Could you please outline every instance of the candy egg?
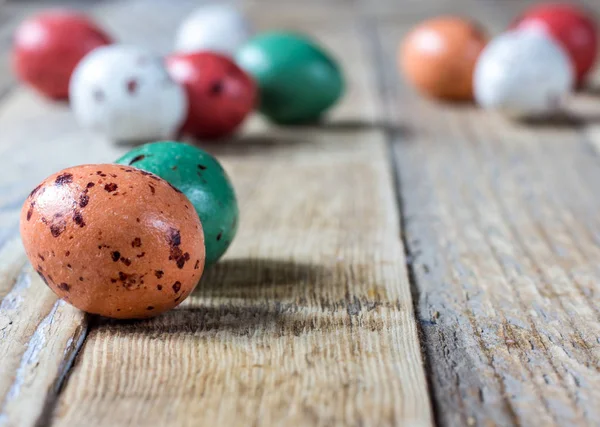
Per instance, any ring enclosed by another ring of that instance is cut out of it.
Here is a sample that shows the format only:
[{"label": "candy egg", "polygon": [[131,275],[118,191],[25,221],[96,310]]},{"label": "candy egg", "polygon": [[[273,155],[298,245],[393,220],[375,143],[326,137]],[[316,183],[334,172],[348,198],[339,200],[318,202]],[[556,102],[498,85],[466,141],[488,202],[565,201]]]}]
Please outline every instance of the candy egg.
[{"label": "candy egg", "polygon": [[187,95],[188,108],[187,117],[182,127],[182,131],[199,138],[218,138],[233,133],[255,106],[257,98],[257,89],[253,80],[231,60],[222,55],[210,52],[198,52],[187,54],[177,54],[170,56],[167,60],[167,68],[173,79],[184,87]]},{"label": "candy egg", "polygon": [[174,136],[184,119],[187,111],[187,102],[184,90],[167,73],[163,60],[151,52],[141,48],[123,45],[113,45],[97,49],[84,58],[74,71],[70,84],[70,95],[72,108],[77,119],[82,126],[98,131],[113,139],[121,141],[143,141]]},{"label": "candy egg", "polygon": [[177,306],[191,293],[202,275],[205,257],[203,233],[199,218],[190,202],[181,192],[159,177],[145,171],[126,166],[101,164],[72,167],[50,176],[32,191],[22,207],[20,229],[27,256],[41,277],[57,295],[83,311],[115,318],[144,318],[153,316]]},{"label": "candy egg", "polygon": [[235,194],[233,187],[226,173],[215,158],[201,149],[181,143],[165,141],[147,144],[133,150],[116,161],[120,164],[129,165],[154,173],[166,180],[184,193],[192,203],[202,222],[205,239],[206,257],[206,265],[211,264],[217,261],[228,248],[237,231],[239,211]]},{"label": "candy egg", "polygon": [[213,4],[201,7],[191,14],[181,25],[177,33],[175,45],[175,51],[184,53],[205,50],[215,51],[227,55],[233,55],[237,49],[251,37],[252,32],[251,25],[242,13],[230,5]]},{"label": "candy egg", "polygon": [[255,79],[259,87],[261,112],[275,122],[289,124],[315,121],[341,97],[344,89],[343,77],[339,66],[325,51],[309,39],[297,34],[281,32],[269,32],[256,37],[243,46],[236,55],[236,62]]},{"label": "candy egg", "polygon": [[596,61],[598,48],[598,30],[590,12],[571,4],[562,3],[538,4],[526,10],[513,24],[513,28],[525,30],[543,31],[556,40],[569,55],[575,69],[576,81],[580,84],[593,67]]},{"label": "candy egg", "polygon": [[485,108],[497,109],[516,117],[542,115],[556,110],[572,88],[574,80],[574,73],[568,56],[556,42],[540,33],[533,32],[509,31],[492,40],[482,53],[476,67],[474,81],[474,89],[477,102]]},{"label": "candy egg", "polygon": [[399,55],[399,65],[408,81],[423,93],[435,98],[457,101],[471,100],[473,96],[472,85],[474,68],[478,57],[487,42],[487,36],[476,23],[463,18],[455,17],[440,17],[423,22],[411,31],[405,38],[400,48]]},{"label": "candy egg", "polygon": [[69,81],[72,73],[78,63],[87,53],[100,46],[112,43],[111,38],[89,19],[81,14],[64,10],[57,10],[42,13],[26,20],[18,28],[15,34],[12,55],[12,62],[15,72],[20,80],[29,85],[45,96],[54,99],[66,99],[68,95]]}]

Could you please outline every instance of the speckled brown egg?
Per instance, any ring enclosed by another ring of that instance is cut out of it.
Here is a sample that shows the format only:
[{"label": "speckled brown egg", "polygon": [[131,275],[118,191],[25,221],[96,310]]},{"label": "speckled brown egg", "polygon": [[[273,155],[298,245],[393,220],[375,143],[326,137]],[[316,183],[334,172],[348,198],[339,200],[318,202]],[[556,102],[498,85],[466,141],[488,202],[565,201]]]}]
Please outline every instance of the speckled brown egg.
[{"label": "speckled brown egg", "polygon": [[487,36],[476,23],[459,17],[441,17],[423,22],[411,31],[405,38],[401,46],[399,54],[399,65],[406,79],[420,91],[434,98],[459,101],[469,100],[473,99],[473,75],[477,59],[488,40]]},{"label": "speckled brown egg", "polygon": [[57,295],[83,311],[114,318],[144,318],[153,316],[177,306],[192,292],[203,272],[205,257],[203,229],[195,209],[184,195],[158,176],[131,167],[101,164],[77,166],[63,170],[49,177],[32,191],[22,208],[20,230],[27,255],[40,276]]}]

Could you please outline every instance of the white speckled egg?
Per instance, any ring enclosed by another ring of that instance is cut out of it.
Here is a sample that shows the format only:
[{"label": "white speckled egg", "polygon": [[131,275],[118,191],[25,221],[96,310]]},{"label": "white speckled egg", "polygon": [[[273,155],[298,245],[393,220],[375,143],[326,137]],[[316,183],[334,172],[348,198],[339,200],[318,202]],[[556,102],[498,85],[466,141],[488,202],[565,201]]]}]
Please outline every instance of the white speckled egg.
[{"label": "white speckled egg", "polygon": [[69,92],[71,106],[77,119],[82,126],[100,132],[113,139],[120,141],[145,141],[174,137],[187,114],[187,99],[183,88],[171,79],[165,68],[163,60],[150,51],[138,47],[123,45],[112,45],[99,48],[87,55],[78,65],[71,78]]},{"label": "white speckled egg", "polygon": [[176,37],[175,48],[176,52],[192,52],[202,50],[209,50],[232,56],[238,48],[252,36],[252,28],[245,16],[231,5],[212,4],[201,7],[194,12],[181,24]]},{"label": "white speckled egg", "polygon": [[477,102],[485,108],[496,109],[514,117],[526,117],[541,116],[558,110],[573,87],[574,81],[574,71],[567,55],[558,44],[548,37],[538,32],[516,30],[505,33],[493,39],[481,53],[474,74],[474,91]]}]

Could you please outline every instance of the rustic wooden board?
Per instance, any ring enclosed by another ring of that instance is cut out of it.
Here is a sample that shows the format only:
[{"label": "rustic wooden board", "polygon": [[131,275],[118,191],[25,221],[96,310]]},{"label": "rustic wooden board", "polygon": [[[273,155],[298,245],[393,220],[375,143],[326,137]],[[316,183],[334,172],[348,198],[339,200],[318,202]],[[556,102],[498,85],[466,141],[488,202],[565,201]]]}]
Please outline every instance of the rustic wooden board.
[{"label": "rustic wooden board", "polygon": [[[574,127],[573,122],[519,125],[473,107],[440,105],[416,95],[393,70],[396,43],[414,23],[401,18],[375,31],[374,46],[384,45],[379,54],[383,93],[387,96],[391,120],[400,124],[404,132],[390,132],[399,181],[405,238],[417,297],[417,313],[424,340],[438,424],[451,426],[458,425],[597,425],[600,415],[597,404],[600,400],[599,291],[598,196],[594,190],[600,176],[600,165],[584,137],[585,122]],[[489,23],[491,8],[472,8],[469,14]],[[497,19],[511,15],[505,3]]]},{"label": "rustic wooden board", "polygon": [[[416,332],[406,264],[408,260],[437,423],[444,426],[541,425],[596,425],[600,416],[600,317],[599,292],[600,226],[597,216],[600,201],[593,187],[600,177],[597,91],[589,90],[573,100],[570,119],[557,124],[517,125],[469,106],[443,106],[419,97],[399,78],[395,69],[396,45],[406,31],[421,18],[451,12],[477,17],[494,33],[500,32],[529,1],[432,0],[423,2],[369,1],[303,1],[247,0],[243,5],[262,29],[285,28],[309,31],[341,57],[352,89],[327,126],[275,129],[254,118],[241,136],[228,144],[204,146],[222,159],[238,190],[243,215],[240,233],[225,260],[208,272],[194,295],[177,310],[147,322],[114,322],[88,317],[58,300],[44,287],[28,265],[16,229],[18,211],[26,194],[43,176],[76,163],[109,162],[128,149],[77,128],[67,106],[46,103],[22,87],[13,91],[6,51],[16,19],[48,2],[10,2],[0,7],[0,78],[0,153],[11,160],[0,169],[0,426],[59,425],[360,425],[431,426],[431,415]],[[131,0],[95,5],[94,14],[118,39],[168,52],[175,24],[197,5],[196,0]],[[398,179],[399,212],[392,183],[393,167]],[[406,258],[400,236],[407,242]]]},{"label": "rustic wooden board", "polygon": [[[374,124],[380,113],[366,45],[362,41],[352,16],[329,24],[314,11],[324,6],[317,4],[303,16],[303,12],[264,16],[251,4],[247,7],[263,28],[282,26],[307,30],[338,54],[348,74],[350,93],[332,115],[332,126],[274,130],[255,118],[249,125],[244,135],[227,145],[206,146],[220,157],[238,189],[242,214],[240,233],[226,258],[207,274],[198,290],[178,309],[156,319],[142,322],[113,322],[88,318],[60,301],[44,288],[28,266],[24,270],[7,256],[0,260],[0,290],[5,290],[0,315],[2,373],[0,383],[0,425],[212,425],[218,422],[225,425],[389,425],[430,426],[431,415],[399,228],[399,219],[383,130]],[[108,162],[128,149],[77,128],[67,107],[48,104],[21,87],[7,95],[0,107],[0,152],[14,160],[1,172],[0,204],[3,217],[3,252],[25,261],[15,230],[19,206],[30,188],[44,176],[67,165],[90,162]],[[102,5],[94,9],[99,19],[118,32],[122,40],[169,49],[164,37],[192,6],[192,2],[132,1]],[[152,22],[131,21],[132,14],[154,13]],[[81,345],[75,364],[60,394],[56,393]],[[51,147],[52,157],[41,147]]]}]

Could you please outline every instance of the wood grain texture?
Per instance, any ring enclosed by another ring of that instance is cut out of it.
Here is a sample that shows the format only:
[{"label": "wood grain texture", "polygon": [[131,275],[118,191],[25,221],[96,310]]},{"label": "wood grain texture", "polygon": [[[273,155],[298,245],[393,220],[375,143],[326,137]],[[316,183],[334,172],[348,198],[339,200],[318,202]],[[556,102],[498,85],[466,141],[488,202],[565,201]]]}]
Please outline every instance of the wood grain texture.
[{"label": "wood grain texture", "polygon": [[239,235],[227,258],[213,270],[183,307],[152,321],[128,324],[102,323],[91,332],[59,403],[55,425],[76,425],[84,420],[91,425],[143,425],[152,421],[160,425],[374,425],[429,425],[429,411],[416,336],[411,320],[410,296],[403,266],[393,201],[383,154],[383,141],[378,135],[358,134],[355,138],[343,133],[320,141],[313,137],[290,149],[274,149],[268,157],[248,156],[238,160],[224,156],[225,164],[238,187],[243,215]]},{"label": "wood grain texture", "polygon": [[[307,9],[277,16],[260,14],[262,5],[247,4],[260,28],[287,27],[309,31],[340,57],[348,74],[349,94],[333,113],[330,125],[276,130],[255,117],[242,135],[228,144],[205,146],[219,156],[238,190],[242,215],[239,234],[226,258],[206,275],[196,293],[178,309],[151,321],[133,322],[88,321],[84,315],[57,301],[27,270],[20,275],[7,266],[4,283],[17,282],[2,302],[9,304],[16,292],[23,292],[17,322],[12,321],[9,339],[0,342],[0,350],[9,356],[2,361],[3,404],[0,408],[0,425],[215,425],[387,425],[430,426],[431,416],[400,235],[398,215],[383,131],[377,126],[378,104],[368,56],[350,13],[330,24],[317,12],[324,7],[317,3]],[[12,245],[18,210],[26,194],[42,177],[71,164],[110,161],[129,149],[77,128],[66,106],[45,103],[29,91],[20,89],[11,93],[0,107],[0,152],[14,160],[1,171],[0,203],[4,217],[5,249]],[[142,43],[164,51],[169,45],[165,37],[194,4],[155,0],[104,4],[94,9],[96,16],[126,41]],[[87,329],[89,333],[65,386],[55,403],[56,390]],[[130,20],[132,16],[148,16],[149,20]],[[42,146],[52,147],[53,156],[48,156]],[[334,5],[327,11],[331,16],[338,7]]]},{"label": "wood grain texture", "polygon": [[[557,425],[596,426],[600,417],[597,404],[600,400],[599,297],[598,197],[593,192],[600,175],[600,166],[579,129],[560,122],[517,124],[470,106],[443,105],[420,97],[393,70],[396,45],[413,23],[404,21],[382,26],[375,37],[383,47],[378,56],[391,119],[405,131],[390,133],[399,178],[405,236],[417,295],[417,313],[424,340],[439,425]],[[495,7],[469,9],[470,15],[490,23]]]},{"label": "wood grain texture", "polygon": [[[84,346],[55,414],[54,425],[75,425],[84,421],[92,425],[141,425],[152,422],[162,425],[404,425],[430,425],[430,414],[412,312],[390,176],[380,131],[299,130],[238,141],[243,153],[228,148],[220,154],[239,191],[242,215],[238,237],[227,257],[207,277],[183,307],[151,321],[131,324],[102,323],[93,329]],[[362,62],[362,52],[352,42],[356,37],[351,27],[330,31],[311,31],[342,56],[348,68]],[[359,88],[369,84],[359,65],[349,73],[362,98],[369,93]],[[368,112],[368,102],[353,113]]]},{"label": "wood grain texture", "polygon": [[87,321],[84,314],[55,297],[44,285],[33,269],[29,268],[21,274],[10,293],[4,298],[0,307],[0,357],[2,361],[2,376],[0,376],[0,426],[29,426],[36,425],[40,419],[47,418],[45,411],[53,408],[59,387],[68,371],[86,333]]}]

